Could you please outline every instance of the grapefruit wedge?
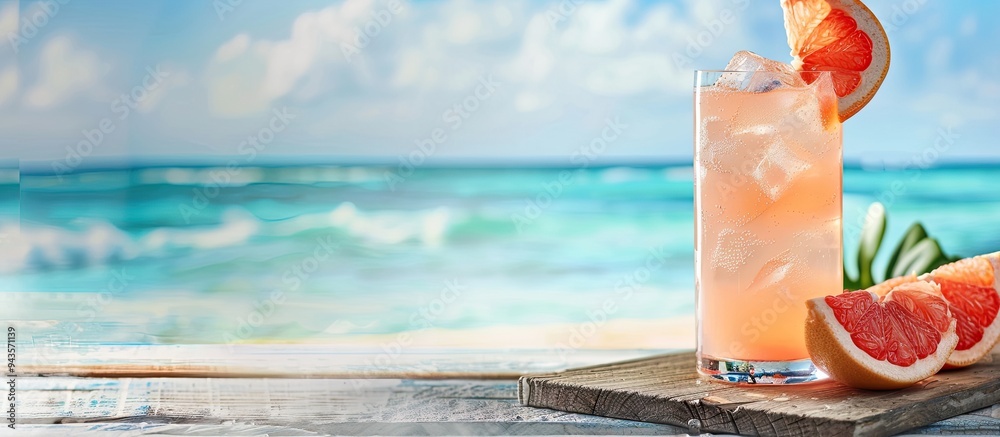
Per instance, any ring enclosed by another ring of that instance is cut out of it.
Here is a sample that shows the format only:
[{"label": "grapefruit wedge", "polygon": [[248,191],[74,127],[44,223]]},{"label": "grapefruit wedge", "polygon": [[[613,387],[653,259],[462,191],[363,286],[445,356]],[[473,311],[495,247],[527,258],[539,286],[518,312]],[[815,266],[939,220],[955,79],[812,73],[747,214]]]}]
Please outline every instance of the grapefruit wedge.
[{"label": "grapefruit wedge", "polygon": [[950,355],[945,368],[958,368],[973,364],[988,355],[993,347],[1000,343],[1000,252],[966,259],[939,267],[930,273],[918,277],[911,275],[891,279],[866,290],[883,297],[894,288],[902,284],[918,281],[932,281],[938,285],[941,295],[948,301],[950,312],[957,322],[956,333],[960,339],[955,351]]},{"label": "grapefruit wedge", "polygon": [[948,359],[947,364],[949,368],[968,366],[985,357],[1000,340],[1000,261],[1000,252],[992,254],[965,259],[940,267],[927,275],[922,275],[921,279],[933,281],[939,285],[942,294],[949,303],[951,312],[957,322],[957,333],[960,339],[956,349]]},{"label": "grapefruit wedge", "polygon": [[[890,61],[890,51],[887,35],[875,15],[859,0],[782,0],[781,5],[784,12],[784,22],[792,59],[792,66],[801,71],[831,71],[838,102],[840,120],[844,121],[854,115],[872,99],[886,76]],[[806,80],[815,80],[815,75],[802,75]]]},{"label": "grapefruit wedge", "polygon": [[876,390],[905,388],[940,371],[959,342],[955,322],[949,311],[948,304],[940,295],[940,289],[936,284],[924,281],[915,281],[898,285],[881,298],[871,291],[854,291],[807,301],[806,344],[814,364],[839,382],[857,388]]}]

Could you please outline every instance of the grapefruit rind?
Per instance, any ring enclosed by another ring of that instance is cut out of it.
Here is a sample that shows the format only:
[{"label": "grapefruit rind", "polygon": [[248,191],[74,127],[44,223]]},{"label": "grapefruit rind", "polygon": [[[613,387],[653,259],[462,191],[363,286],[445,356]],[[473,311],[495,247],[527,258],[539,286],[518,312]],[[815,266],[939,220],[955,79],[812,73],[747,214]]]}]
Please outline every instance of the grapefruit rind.
[{"label": "grapefruit rind", "polygon": [[[983,340],[971,348],[964,350],[955,350],[949,357],[946,364],[947,369],[965,367],[973,364],[990,355],[991,350],[1000,343],[1000,313],[994,319],[991,324],[984,328]],[[1000,252],[974,257],[988,260],[994,268],[994,282],[993,286],[994,290],[1000,293]],[[919,276],[921,280],[933,281],[935,271]]]},{"label": "grapefruit rind", "polygon": [[952,353],[947,362],[948,368],[956,368],[965,367],[977,363],[983,358],[989,355],[991,350],[1000,343],[1000,317],[997,317],[992,324],[984,329],[983,339],[993,339],[993,341],[982,341],[971,348],[964,350],[957,350]]},{"label": "grapefruit rind", "polygon": [[[909,386],[940,371],[959,341],[956,331],[956,322],[951,320],[947,331],[943,332],[940,343],[934,353],[907,367],[896,366],[886,361],[878,360],[856,346],[849,333],[836,318],[831,307],[826,303],[825,298],[807,300],[808,316],[806,323],[806,345],[814,364],[836,380],[852,387],[873,390],[891,390]],[[868,293],[876,303],[879,299],[877,295],[863,290],[855,293]]]},{"label": "grapefruit rind", "polygon": [[880,297],[886,296],[891,290],[901,285],[918,281],[920,280],[914,275],[908,275],[889,279],[881,283],[868,288],[864,291],[869,291],[874,293]]},{"label": "grapefruit rind", "polygon": [[[886,78],[891,60],[891,53],[887,35],[881,24],[868,7],[858,0],[824,0],[829,6],[817,7],[809,12],[822,14],[822,19],[835,10],[845,11],[857,23],[857,27],[871,40],[872,62],[866,69],[860,71],[861,79],[859,87],[849,94],[838,99],[839,114],[841,122],[845,121],[861,110],[871,100]],[[796,51],[796,37],[808,39],[810,34],[820,24],[815,19],[807,22],[804,29],[790,29],[788,23],[794,13],[789,10],[806,2],[799,0],[782,0],[781,5],[783,10],[788,44],[792,51],[792,65],[801,70],[804,61]],[[798,31],[804,31],[805,35],[798,35]]]}]

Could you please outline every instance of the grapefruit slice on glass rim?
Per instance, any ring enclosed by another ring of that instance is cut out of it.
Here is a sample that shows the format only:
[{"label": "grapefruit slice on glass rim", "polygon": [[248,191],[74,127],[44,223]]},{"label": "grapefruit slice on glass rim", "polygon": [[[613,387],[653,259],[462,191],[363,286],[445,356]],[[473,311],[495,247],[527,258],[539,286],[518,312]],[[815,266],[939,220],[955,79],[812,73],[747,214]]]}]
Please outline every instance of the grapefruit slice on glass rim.
[{"label": "grapefruit slice on glass rim", "polygon": [[[791,50],[792,66],[801,71],[831,71],[838,102],[840,120],[844,121],[854,115],[872,99],[886,76],[890,61],[890,51],[887,35],[875,15],[860,0],[781,0],[788,43]],[[808,80],[815,80],[814,75],[803,75]]]},{"label": "grapefruit slice on glass rim", "polygon": [[806,345],[814,364],[839,382],[857,388],[877,390],[895,389],[909,386],[938,372],[946,363],[959,341],[956,331],[956,322],[951,316],[947,302],[941,297],[938,285],[923,280],[899,285],[882,298],[869,291],[846,292],[839,295],[807,300]]}]

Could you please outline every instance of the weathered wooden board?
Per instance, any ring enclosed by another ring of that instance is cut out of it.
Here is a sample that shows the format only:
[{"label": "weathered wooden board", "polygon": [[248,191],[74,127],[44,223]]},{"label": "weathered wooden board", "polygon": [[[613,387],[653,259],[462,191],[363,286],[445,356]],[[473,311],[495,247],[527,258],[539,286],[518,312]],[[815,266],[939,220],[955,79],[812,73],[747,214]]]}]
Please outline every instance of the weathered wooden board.
[{"label": "weathered wooden board", "polygon": [[18,432],[49,437],[63,435],[111,435],[118,437],[145,435],[223,435],[276,436],[299,435],[546,435],[583,434],[678,435],[686,430],[666,425],[645,423],[522,407],[516,400],[516,380],[415,380],[379,379],[142,378],[27,377],[19,379]]},{"label": "weathered wooden board", "polygon": [[[520,406],[517,400],[517,386],[514,380],[394,380],[374,379],[144,378],[22,377],[18,381],[18,429],[11,435],[44,437],[63,436],[126,437],[156,435],[308,436],[325,435],[587,435],[687,435],[687,428]],[[1000,434],[1000,406],[993,406],[911,431],[916,434]]]},{"label": "weathered wooden board", "polygon": [[[995,350],[992,362],[979,364],[960,370],[942,372],[908,389],[883,392],[857,390],[829,381],[805,385],[771,386],[740,386],[701,379],[695,371],[694,352],[680,353],[543,375],[522,377],[519,382],[519,400],[523,405],[632,420],[683,426],[699,431],[771,436],[875,436],[890,435],[926,425],[1000,402],[1000,355]],[[987,430],[1000,434],[1000,424],[995,424],[996,429]]]}]

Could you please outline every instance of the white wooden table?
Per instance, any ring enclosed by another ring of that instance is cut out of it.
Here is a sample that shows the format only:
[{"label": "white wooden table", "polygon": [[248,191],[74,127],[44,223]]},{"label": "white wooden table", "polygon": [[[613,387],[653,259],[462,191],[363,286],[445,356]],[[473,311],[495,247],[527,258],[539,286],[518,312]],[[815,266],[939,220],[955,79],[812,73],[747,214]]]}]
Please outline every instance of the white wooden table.
[{"label": "white wooden table", "polygon": [[[67,369],[54,354],[44,361],[50,368],[17,377],[18,431],[9,435],[53,436],[224,435],[255,436],[378,435],[685,435],[688,429],[524,407],[516,399],[516,376],[523,373],[546,372],[584,365],[612,362],[666,352],[660,351],[580,351],[555,359],[551,351],[501,351],[468,353],[405,353],[394,358],[392,367],[358,373],[371,358],[363,354],[314,350],[257,345],[245,347],[209,358],[228,367],[205,367],[205,362],[178,359],[204,350],[158,346],[96,351],[103,359],[128,357],[134,367],[98,367]],[[909,432],[916,434],[1000,435],[1000,404]],[[173,357],[172,367],[163,367],[165,353]],[[180,368],[188,369],[187,374],[175,372]]]},{"label": "white wooden table", "polygon": [[[670,426],[627,421],[520,406],[516,400],[516,381],[510,380],[286,379],[234,378],[116,378],[32,377],[20,379],[21,399],[18,435],[54,436],[59,435],[103,436],[174,435],[304,436],[325,435],[545,435],[568,434],[593,435],[685,435],[686,429]],[[916,434],[1000,434],[1000,406],[995,406],[911,431]]]}]

